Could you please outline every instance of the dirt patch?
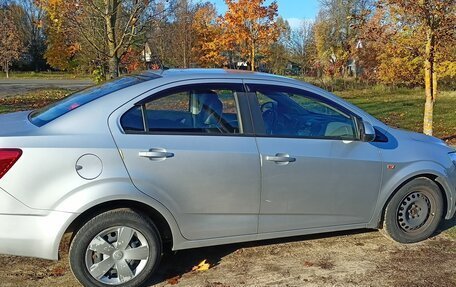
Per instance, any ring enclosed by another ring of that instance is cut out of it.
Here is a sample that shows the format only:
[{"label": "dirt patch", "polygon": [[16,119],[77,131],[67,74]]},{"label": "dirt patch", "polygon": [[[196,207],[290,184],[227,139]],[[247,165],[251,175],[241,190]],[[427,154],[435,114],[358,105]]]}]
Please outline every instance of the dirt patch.
[{"label": "dirt patch", "polygon": [[[445,287],[456,286],[456,239],[444,232],[422,243],[409,245],[398,244],[382,236],[378,231],[359,231],[299,237],[289,239],[264,241],[187,250],[166,254],[156,276],[150,281],[150,286],[190,286],[213,287],[261,286],[421,286],[434,286]],[[57,262],[35,259],[4,256],[0,256],[0,286],[79,286],[68,267],[66,252],[62,249],[62,260]],[[205,259],[211,264],[210,270],[201,272],[191,271],[193,266]],[[452,220],[445,228],[455,226]]]},{"label": "dirt patch", "polygon": [[[386,275],[391,274],[390,286],[417,286],[429,287],[434,286],[445,287],[456,286],[456,279],[455,275],[456,267],[456,246],[455,242],[446,238],[435,239],[430,240],[424,244],[419,244],[405,248],[402,246],[398,247],[397,250],[389,252],[389,262],[387,261],[378,267],[378,271]],[[394,263],[395,269],[394,273],[389,272],[390,268]],[[431,273],[429,268],[434,265]]]}]

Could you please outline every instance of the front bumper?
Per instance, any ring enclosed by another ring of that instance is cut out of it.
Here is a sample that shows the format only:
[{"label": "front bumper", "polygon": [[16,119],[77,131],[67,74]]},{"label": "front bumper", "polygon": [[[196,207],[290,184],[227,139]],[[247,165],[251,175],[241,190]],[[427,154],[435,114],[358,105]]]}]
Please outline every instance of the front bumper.
[{"label": "front bumper", "polygon": [[445,193],[447,201],[447,212],[445,216],[445,219],[449,220],[453,218],[455,216],[456,212],[456,166],[453,166],[448,172],[446,177],[437,177],[436,180],[443,188],[445,191]]},{"label": "front bumper", "polygon": [[71,221],[77,215],[72,213],[58,212],[53,211],[46,214],[48,215],[34,215],[0,214],[0,254],[4,254],[22,256],[35,257],[54,260],[58,260],[58,250],[61,238],[67,227],[67,223]]}]

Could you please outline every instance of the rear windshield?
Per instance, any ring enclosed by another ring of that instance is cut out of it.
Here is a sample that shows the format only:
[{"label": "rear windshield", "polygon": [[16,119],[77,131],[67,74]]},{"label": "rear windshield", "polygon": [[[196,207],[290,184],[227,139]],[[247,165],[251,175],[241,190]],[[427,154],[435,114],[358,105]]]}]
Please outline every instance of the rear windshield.
[{"label": "rear windshield", "polygon": [[32,112],[29,117],[30,121],[35,125],[40,127],[71,111],[76,109],[92,101],[119,90],[139,83],[161,77],[152,73],[142,75],[125,77],[116,79],[103,84],[91,87],[72,94],[62,100]]}]

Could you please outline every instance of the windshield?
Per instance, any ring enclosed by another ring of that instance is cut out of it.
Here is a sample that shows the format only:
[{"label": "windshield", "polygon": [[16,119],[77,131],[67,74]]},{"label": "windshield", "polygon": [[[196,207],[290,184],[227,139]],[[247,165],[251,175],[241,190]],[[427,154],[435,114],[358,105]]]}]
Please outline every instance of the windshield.
[{"label": "windshield", "polygon": [[152,73],[145,74],[136,76],[130,76],[116,79],[103,84],[91,87],[72,94],[62,100],[32,112],[29,117],[30,121],[35,125],[40,127],[71,111],[76,109],[92,101],[119,90],[139,83],[161,77]]}]

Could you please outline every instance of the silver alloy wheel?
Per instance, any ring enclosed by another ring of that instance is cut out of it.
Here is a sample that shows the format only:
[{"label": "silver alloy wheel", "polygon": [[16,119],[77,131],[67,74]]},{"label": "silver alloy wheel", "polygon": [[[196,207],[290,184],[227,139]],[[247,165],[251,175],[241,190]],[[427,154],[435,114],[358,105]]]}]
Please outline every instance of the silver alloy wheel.
[{"label": "silver alloy wheel", "polygon": [[413,192],[408,195],[404,198],[399,206],[397,214],[397,218],[400,228],[407,232],[413,232],[421,228],[428,223],[428,220],[431,214],[432,216],[431,208],[432,208],[430,199],[428,197],[424,192]]},{"label": "silver alloy wheel", "polygon": [[136,277],[145,267],[149,259],[149,245],[143,234],[132,228],[124,226],[119,226],[106,229],[93,238],[86,250],[85,259],[86,268],[94,279],[102,283],[112,285],[117,285],[125,283]]}]

